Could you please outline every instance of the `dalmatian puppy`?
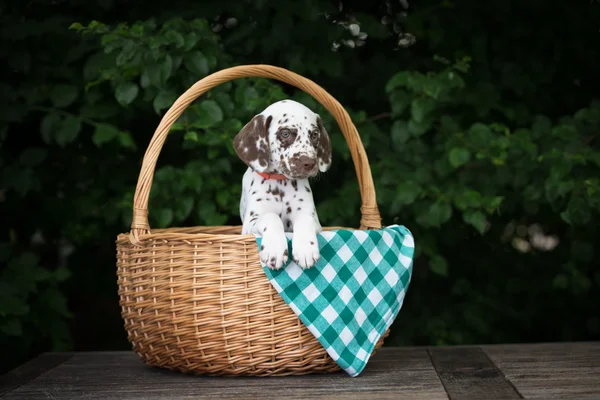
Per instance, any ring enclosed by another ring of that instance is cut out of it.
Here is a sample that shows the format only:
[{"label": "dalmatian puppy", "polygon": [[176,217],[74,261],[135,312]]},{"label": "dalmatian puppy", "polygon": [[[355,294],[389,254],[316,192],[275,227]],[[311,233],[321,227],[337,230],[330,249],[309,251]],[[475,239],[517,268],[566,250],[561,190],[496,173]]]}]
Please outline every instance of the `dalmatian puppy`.
[{"label": "dalmatian puppy", "polygon": [[279,269],[287,263],[289,255],[285,232],[292,232],[293,261],[303,268],[311,268],[320,257],[316,235],[322,230],[317,214],[308,179],[315,176],[320,172],[326,172],[332,164],[331,142],[320,117],[305,106],[292,100],[284,100],[272,104],[246,124],[236,136],[233,143],[236,153],[248,167],[243,177],[240,205],[240,216],[243,222],[242,234],[253,234],[261,237],[260,261],[270,269]]}]

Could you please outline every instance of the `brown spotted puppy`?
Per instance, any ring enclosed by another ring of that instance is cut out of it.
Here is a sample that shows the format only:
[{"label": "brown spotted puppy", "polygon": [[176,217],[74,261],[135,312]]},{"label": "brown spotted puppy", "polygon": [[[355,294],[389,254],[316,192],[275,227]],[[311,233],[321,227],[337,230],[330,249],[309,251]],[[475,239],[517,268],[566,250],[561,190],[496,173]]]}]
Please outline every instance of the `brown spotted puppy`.
[{"label": "brown spotted puppy", "polygon": [[285,232],[293,232],[292,243],[293,259],[300,267],[307,268],[313,266],[320,257],[316,234],[322,230],[316,211],[308,179],[328,170],[332,161],[331,146],[329,138],[320,117],[302,104],[289,100],[284,100],[271,105],[245,125],[234,139],[234,147],[237,154],[249,167],[244,175],[242,193],[240,204],[240,215],[243,222],[242,234],[253,234],[262,237],[260,255],[261,262],[270,268],[279,269],[289,260]]}]

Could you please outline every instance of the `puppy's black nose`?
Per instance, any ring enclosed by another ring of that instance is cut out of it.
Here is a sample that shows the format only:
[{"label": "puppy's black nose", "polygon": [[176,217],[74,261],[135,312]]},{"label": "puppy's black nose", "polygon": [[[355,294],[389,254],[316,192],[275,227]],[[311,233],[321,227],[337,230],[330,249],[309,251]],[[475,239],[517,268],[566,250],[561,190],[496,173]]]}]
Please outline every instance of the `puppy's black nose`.
[{"label": "puppy's black nose", "polygon": [[298,163],[305,172],[311,172],[314,168],[316,164],[316,160],[313,159],[307,156],[300,156],[298,160]]}]

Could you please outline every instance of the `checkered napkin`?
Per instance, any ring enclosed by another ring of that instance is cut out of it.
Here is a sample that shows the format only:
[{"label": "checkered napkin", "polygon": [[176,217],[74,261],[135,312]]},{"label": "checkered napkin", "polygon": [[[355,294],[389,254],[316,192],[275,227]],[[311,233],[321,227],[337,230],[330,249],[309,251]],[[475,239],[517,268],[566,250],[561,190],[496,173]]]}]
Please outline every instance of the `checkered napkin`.
[{"label": "checkered napkin", "polygon": [[[340,367],[353,377],[361,373],[373,351],[375,345],[395,319],[401,307],[411,279],[414,250],[414,239],[409,230],[403,226],[393,225],[379,230],[342,230],[326,231],[317,235],[321,258],[313,268],[303,270],[291,260],[283,269],[275,270],[263,267],[266,274],[272,285]],[[291,242],[292,234],[288,233],[288,252],[292,255]],[[257,237],[259,249],[261,239]]]}]

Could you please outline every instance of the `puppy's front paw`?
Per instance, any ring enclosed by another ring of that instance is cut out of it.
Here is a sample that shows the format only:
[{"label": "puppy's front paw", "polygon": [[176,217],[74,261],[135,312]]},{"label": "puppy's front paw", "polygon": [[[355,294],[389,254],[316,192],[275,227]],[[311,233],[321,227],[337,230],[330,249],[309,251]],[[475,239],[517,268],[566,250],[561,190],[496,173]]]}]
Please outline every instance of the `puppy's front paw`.
[{"label": "puppy's front paw", "polygon": [[294,262],[303,268],[309,268],[316,264],[320,257],[319,249],[316,235],[314,233],[306,234],[296,232],[292,240],[292,246]]},{"label": "puppy's front paw", "polygon": [[288,244],[287,239],[283,233],[279,234],[275,233],[275,234],[264,234],[261,241],[261,248],[260,255],[261,263],[271,269],[279,269],[287,263],[288,259]]}]

